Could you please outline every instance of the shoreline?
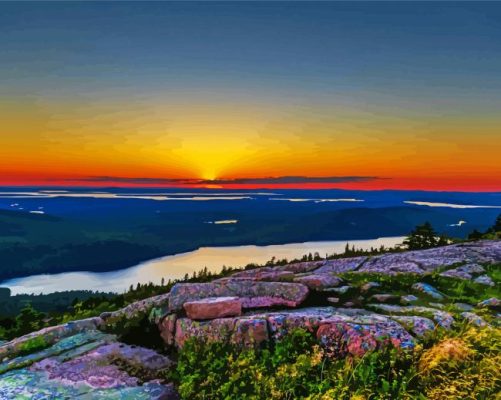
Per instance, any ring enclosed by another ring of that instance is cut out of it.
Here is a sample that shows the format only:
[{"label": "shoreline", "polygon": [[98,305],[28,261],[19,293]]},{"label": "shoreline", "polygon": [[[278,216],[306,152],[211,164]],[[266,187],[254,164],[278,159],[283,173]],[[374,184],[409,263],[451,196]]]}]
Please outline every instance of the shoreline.
[{"label": "shoreline", "polygon": [[285,258],[289,259],[300,258],[305,254],[318,252],[322,255],[342,252],[347,243],[363,249],[368,249],[382,245],[390,247],[402,242],[404,236],[392,236],[369,239],[350,239],[331,241],[315,241],[265,245],[261,246],[255,245],[220,246],[200,247],[195,250],[149,259],[126,268],[105,272],[75,271],[52,274],[40,274],[6,280],[2,282],[0,286],[9,288],[13,296],[19,294],[49,294],[57,291],[78,290],[93,290],[120,293],[138,283],[160,283],[161,279],[180,279],[187,273],[189,275],[206,267],[213,272],[219,272],[223,266],[241,268],[250,263],[263,264],[272,258],[281,259]]}]

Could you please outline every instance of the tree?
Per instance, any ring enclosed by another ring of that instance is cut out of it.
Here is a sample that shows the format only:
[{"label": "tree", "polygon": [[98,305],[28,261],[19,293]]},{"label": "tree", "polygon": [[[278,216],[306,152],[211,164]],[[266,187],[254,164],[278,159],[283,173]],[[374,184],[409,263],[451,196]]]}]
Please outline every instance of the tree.
[{"label": "tree", "polygon": [[483,236],[483,234],[481,232],[476,229],[475,229],[468,235],[468,239],[471,240],[478,240],[482,238]]},{"label": "tree", "polygon": [[439,239],[431,224],[429,222],[425,222],[425,223],[421,225],[417,225],[415,228],[403,242],[410,250],[420,249],[424,249],[436,246],[439,242]]},{"label": "tree", "polygon": [[27,303],[21,310],[16,319],[16,335],[19,336],[41,329],[43,326],[43,319],[46,315],[34,309],[31,303]]},{"label": "tree", "polygon": [[346,243],[344,251],[344,254],[348,255],[349,253],[350,255],[350,248],[348,243]]},{"label": "tree", "polygon": [[501,232],[501,214],[499,214],[493,226],[486,232],[491,233]]},{"label": "tree", "polygon": [[483,233],[480,232],[476,229],[469,234],[468,237],[469,240],[477,240],[485,238],[490,239],[494,237],[499,236],[499,232],[501,232],[501,214],[499,214],[494,223],[494,225],[490,227]]}]

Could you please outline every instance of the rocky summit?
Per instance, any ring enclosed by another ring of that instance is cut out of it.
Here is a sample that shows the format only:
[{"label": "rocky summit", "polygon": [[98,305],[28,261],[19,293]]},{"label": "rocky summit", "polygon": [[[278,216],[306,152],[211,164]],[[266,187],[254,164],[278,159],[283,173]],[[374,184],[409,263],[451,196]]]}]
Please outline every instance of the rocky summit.
[{"label": "rocky summit", "polygon": [[[467,281],[481,290],[491,289],[495,284],[490,275],[501,262],[501,241],[477,241],[417,251],[398,252],[368,257],[343,258],[263,267],[241,271],[209,283],[178,283],[167,293],[131,304],[120,310],[104,313],[96,317],[47,328],[0,345],[0,399],[178,399],[176,388],[168,380],[169,372],[175,364],[176,354],[190,338],[196,337],[208,342],[223,342],[245,347],[277,342],[294,329],[301,328],[311,331],[332,357],[359,357],[370,351],[390,345],[404,350],[412,348],[437,328],[449,329],[456,324],[471,324],[484,327],[499,323],[500,299],[485,297],[475,302],[466,295],[453,298],[448,290],[458,283]],[[130,340],[132,330],[145,334],[141,346]]]}]

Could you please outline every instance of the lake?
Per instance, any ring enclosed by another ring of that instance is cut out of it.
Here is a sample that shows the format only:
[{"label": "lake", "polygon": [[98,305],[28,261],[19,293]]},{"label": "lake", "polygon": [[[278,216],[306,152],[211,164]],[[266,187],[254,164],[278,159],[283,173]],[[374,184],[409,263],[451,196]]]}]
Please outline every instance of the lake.
[{"label": "lake", "polygon": [[299,258],[305,254],[317,252],[321,255],[336,253],[343,253],[346,243],[361,249],[368,249],[382,246],[391,247],[403,242],[404,236],[362,240],[323,241],[261,246],[248,245],[242,246],[214,247],[203,247],[193,251],[149,260],[132,267],[117,271],[97,273],[93,272],[74,272],[54,274],[43,274],[8,280],[2,283],[1,286],[10,288],[13,295],[24,293],[45,294],[58,291],[77,290],[95,290],[99,291],[124,292],[132,285],[151,282],[159,284],[162,278],[171,279],[182,278],[186,273],[191,274],[205,267],[214,272],[220,271],[223,265],[235,267],[242,267],[250,263],[264,264],[273,257],[290,259]]}]

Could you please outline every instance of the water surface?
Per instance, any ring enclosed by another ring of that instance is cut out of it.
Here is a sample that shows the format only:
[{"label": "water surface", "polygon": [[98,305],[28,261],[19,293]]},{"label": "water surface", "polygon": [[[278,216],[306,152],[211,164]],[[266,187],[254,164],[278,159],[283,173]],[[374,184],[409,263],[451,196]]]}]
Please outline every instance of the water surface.
[{"label": "water surface", "polygon": [[132,285],[151,282],[159,284],[162,278],[166,280],[171,279],[182,278],[186,273],[191,274],[205,267],[214,272],[220,271],[223,265],[237,267],[242,267],[250,263],[264,264],[273,257],[280,259],[285,258],[289,259],[300,258],[305,254],[317,252],[322,256],[329,254],[343,252],[347,242],[357,248],[368,249],[382,246],[391,247],[402,242],[404,237],[399,236],[365,240],[322,241],[316,242],[294,243],[279,245],[257,246],[252,245],[224,247],[203,247],[194,251],[153,259],[126,269],[110,272],[97,273],[93,272],[76,272],[36,275],[4,281],[1,286],[10,288],[13,295],[23,293],[51,293],[56,291],[75,290],[91,290],[121,292],[126,290]]}]

